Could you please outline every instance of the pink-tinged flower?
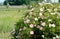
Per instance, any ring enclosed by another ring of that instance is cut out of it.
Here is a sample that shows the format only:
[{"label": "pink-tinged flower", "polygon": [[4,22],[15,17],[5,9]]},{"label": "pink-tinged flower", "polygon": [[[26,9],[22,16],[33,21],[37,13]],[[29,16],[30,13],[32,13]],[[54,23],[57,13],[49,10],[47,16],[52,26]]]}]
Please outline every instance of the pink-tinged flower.
[{"label": "pink-tinged flower", "polygon": [[47,24],[44,22],[42,22],[41,25],[44,26]]},{"label": "pink-tinged flower", "polygon": [[35,26],[32,24],[30,24],[30,28],[33,28]]},{"label": "pink-tinged flower", "polygon": [[45,8],[40,8],[40,11],[43,11],[44,9]]},{"label": "pink-tinged flower", "polygon": [[43,30],[43,27],[39,27],[39,30]]},{"label": "pink-tinged flower", "polygon": [[56,39],[56,37],[53,37],[53,39]]},{"label": "pink-tinged flower", "polygon": [[34,33],[34,31],[30,31],[30,34],[33,35]]},{"label": "pink-tinged flower", "polygon": [[60,36],[56,35],[56,38],[60,38]]},{"label": "pink-tinged flower", "polygon": [[44,38],[44,35],[41,36]]},{"label": "pink-tinged flower", "polygon": [[23,22],[25,23],[29,23],[30,21],[31,20],[27,19]]},{"label": "pink-tinged flower", "polygon": [[51,22],[52,20],[53,19],[48,19],[48,22]]},{"label": "pink-tinged flower", "polygon": [[34,18],[35,21],[38,21],[38,18]]}]

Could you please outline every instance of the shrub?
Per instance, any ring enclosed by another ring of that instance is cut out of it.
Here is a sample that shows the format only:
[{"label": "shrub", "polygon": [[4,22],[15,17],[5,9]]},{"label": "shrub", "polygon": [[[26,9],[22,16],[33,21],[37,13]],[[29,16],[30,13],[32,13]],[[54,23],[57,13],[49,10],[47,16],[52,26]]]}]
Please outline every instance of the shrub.
[{"label": "shrub", "polygon": [[36,6],[31,9],[29,13],[27,13],[25,17],[18,22],[17,22],[14,35],[13,35],[15,39],[60,39],[60,12],[59,8],[60,10],[60,5],[56,4],[59,6],[55,7],[56,5],[45,3],[38,3]]}]

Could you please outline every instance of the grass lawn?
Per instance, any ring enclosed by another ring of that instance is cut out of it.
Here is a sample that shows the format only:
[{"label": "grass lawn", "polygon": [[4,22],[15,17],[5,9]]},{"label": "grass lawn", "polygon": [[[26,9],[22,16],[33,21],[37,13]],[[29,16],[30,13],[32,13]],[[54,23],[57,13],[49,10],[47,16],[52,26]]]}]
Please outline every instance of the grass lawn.
[{"label": "grass lawn", "polygon": [[[14,28],[15,27],[14,24],[15,23],[20,19],[21,19],[22,15],[23,17],[26,12],[27,10],[28,9],[24,6],[10,6],[8,9],[4,6],[0,6],[0,39],[11,39],[11,37],[10,33]],[[24,11],[24,12],[23,13],[23,11]]]}]

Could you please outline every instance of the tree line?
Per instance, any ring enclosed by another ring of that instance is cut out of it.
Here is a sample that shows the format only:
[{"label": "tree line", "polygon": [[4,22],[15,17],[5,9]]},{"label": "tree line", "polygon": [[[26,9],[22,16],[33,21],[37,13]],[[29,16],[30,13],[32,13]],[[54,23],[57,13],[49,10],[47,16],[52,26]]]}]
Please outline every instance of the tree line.
[{"label": "tree line", "polygon": [[26,4],[26,5],[30,4],[31,1],[35,1],[37,4],[38,1],[42,2],[44,0],[5,0],[4,3],[4,5],[8,5],[6,4],[13,5],[19,5]]},{"label": "tree line", "polygon": [[[19,5],[26,4],[27,5],[31,3],[31,1],[35,1],[37,4],[37,2],[41,2],[45,0],[5,0],[4,3],[4,5],[8,5],[6,4],[13,5]],[[50,1],[52,0],[48,0],[46,1]],[[60,0],[59,1],[60,3]]]}]

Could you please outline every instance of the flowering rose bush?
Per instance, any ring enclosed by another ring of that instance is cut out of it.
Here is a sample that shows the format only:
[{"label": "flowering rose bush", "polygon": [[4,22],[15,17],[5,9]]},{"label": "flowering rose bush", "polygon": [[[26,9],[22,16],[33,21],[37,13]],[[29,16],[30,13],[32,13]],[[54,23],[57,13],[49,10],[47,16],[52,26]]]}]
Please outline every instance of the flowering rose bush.
[{"label": "flowering rose bush", "polygon": [[[13,35],[15,39],[60,39],[60,5],[57,4],[55,5],[48,3],[38,3],[35,7],[31,7],[33,8],[30,10],[31,11],[27,13],[23,19],[22,19],[18,22],[17,22],[14,35]],[[57,7],[57,5],[58,5],[58,6]]]}]

